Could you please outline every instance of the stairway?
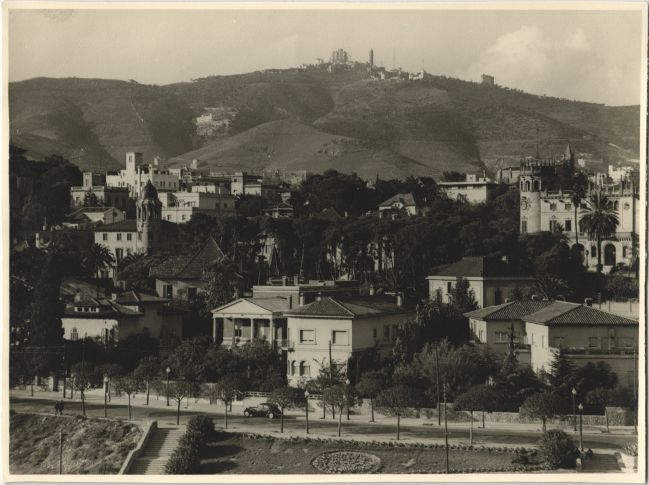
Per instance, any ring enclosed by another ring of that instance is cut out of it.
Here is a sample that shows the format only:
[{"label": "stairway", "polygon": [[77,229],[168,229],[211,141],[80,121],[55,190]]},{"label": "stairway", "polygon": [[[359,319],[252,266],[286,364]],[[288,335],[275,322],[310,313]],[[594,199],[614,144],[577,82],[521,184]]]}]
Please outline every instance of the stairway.
[{"label": "stairway", "polygon": [[594,453],[592,457],[584,457],[582,464],[582,472],[587,473],[594,473],[621,472],[617,459],[614,454],[600,453]]},{"label": "stairway", "polygon": [[183,427],[160,425],[154,432],[142,453],[133,463],[129,470],[128,474],[141,475],[156,475],[165,473],[164,468],[170,456],[177,446],[178,441],[185,431]]}]

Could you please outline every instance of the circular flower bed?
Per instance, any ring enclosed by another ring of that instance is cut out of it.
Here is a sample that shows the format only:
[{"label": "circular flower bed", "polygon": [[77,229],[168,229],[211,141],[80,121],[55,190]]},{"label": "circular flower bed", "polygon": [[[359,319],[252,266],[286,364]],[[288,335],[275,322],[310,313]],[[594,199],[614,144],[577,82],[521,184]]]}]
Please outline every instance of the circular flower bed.
[{"label": "circular flower bed", "polygon": [[374,473],[380,468],[381,464],[380,458],[372,454],[354,451],[333,451],[321,454],[313,459],[312,464],[316,469],[323,473],[333,474],[362,473]]}]

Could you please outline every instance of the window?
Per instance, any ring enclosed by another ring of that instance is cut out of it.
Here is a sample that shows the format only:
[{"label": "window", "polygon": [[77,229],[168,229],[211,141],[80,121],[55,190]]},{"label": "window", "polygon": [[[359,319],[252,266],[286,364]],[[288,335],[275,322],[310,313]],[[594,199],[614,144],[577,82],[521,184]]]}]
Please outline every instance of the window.
[{"label": "window", "polygon": [[447,282],[447,293],[451,293],[452,289],[452,282]]},{"label": "window", "polygon": [[373,339],[376,340],[377,340],[378,336],[378,330],[377,328],[373,328]]},{"label": "window", "polygon": [[626,210],[630,209],[630,205],[628,202],[624,204],[624,209]]},{"label": "window", "polygon": [[291,364],[291,375],[296,375],[297,373],[297,368],[296,361],[292,361]]},{"label": "window", "polygon": [[315,330],[300,330],[300,343],[315,343]]},{"label": "window", "polygon": [[621,338],[617,338],[617,347],[620,348],[632,348],[634,347],[634,343],[632,338],[624,337],[619,337]]},{"label": "window", "polygon": [[550,220],[549,223],[549,228],[550,232],[556,232],[557,228],[557,221],[555,220]]},{"label": "window", "polygon": [[102,237],[103,241],[107,241],[108,239],[108,235],[107,233],[103,233]]},{"label": "window", "polygon": [[310,376],[310,365],[307,363],[309,362],[301,361],[299,367],[299,375],[302,376]]},{"label": "window", "polygon": [[116,256],[117,263],[123,259],[123,250],[122,248],[118,248],[115,250]]},{"label": "window", "polygon": [[564,343],[564,337],[554,337],[554,347],[561,348],[563,347]]},{"label": "window", "polygon": [[234,332],[234,336],[237,337],[242,337],[242,327],[239,325],[235,325]]},{"label": "window", "polygon": [[336,330],[332,332],[332,344],[337,345],[347,345],[348,343],[347,331],[336,331]]},{"label": "window", "polygon": [[197,295],[197,288],[191,287],[190,286],[187,290],[187,295],[188,301],[193,301],[196,299]]},{"label": "window", "polygon": [[389,340],[389,334],[390,332],[389,327],[388,325],[384,325],[383,330],[383,339],[385,340]]},{"label": "window", "polygon": [[551,203],[550,206],[550,210],[554,210],[553,211],[557,209],[557,204],[555,203]]},{"label": "window", "polygon": [[140,232],[138,232],[138,240],[141,241],[142,239],[142,233]]},{"label": "window", "polygon": [[170,284],[167,284],[163,285],[163,297],[166,298],[172,298],[173,296],[173,286]]},{"label": "window", "polygon": [[73,341],[77,341],[78,339],[78,331],[76,327],[73,327],[71,331],[70,338]]},{"label": "window", "polygon": [[522,220],[521,223],[521,233],[527,233],[527,222],[526,220]]},{"label": "window", "polygon": [[599,339],[596,337],[589,337],[589,348],[599,348]]},{"label": "window", "polygon": [[128,233],[126,234],[127,238],[127,241],[131,241],[132,239],[132,233]]},{"label": "window", "polygon": [[186,215],[184,214],[183,213],[181,217],[182,221],[185,221],[186,219]]},{"label": "window", "polygon": [[122,239],[122,233],[117,233],[116,236],[117,241],[121,241]]},{"label": "window", "polygon": [[565,226],[564,226],[566,231],[571,231],[572,229],[572,220],[565,220]]},{"label": "window", "polygon": [[571,210],[572,208],[572,204],[568,203],[566,203],[564,207],[566,211],[567,210]]},{"label": "window", "polygon": [[507,342],[509,341],[509,337],[508,332],[497,331],[499,332],[495,332],[496,338],[496,342],[503,343],[503,342]]},{"label": "window", "polygon": [[592,257],[597,257],[597,249],[595,245],[594,244],[591,248],[590,253]]}]

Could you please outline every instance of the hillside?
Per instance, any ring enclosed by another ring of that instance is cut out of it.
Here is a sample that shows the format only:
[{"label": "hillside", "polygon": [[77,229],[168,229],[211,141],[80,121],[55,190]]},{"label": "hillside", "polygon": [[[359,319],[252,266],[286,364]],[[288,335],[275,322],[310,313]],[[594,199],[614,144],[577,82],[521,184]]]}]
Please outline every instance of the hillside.
[{"label": "hillside", "polygon": [[[560,155],[569,141],[576,151],[609,162],[639,157],[639,107],[614,107],[532,95],[518,91],[436,76],[416,81],[374,81],[362,70],[333,73],[314,69],[269,71],[230,76],[218,76],[164,86],[147,86],[125,81],[41,78],[10,84],[9,95],[11,142],[28,150],[27,155],[35,159],[56,152],[84,168],[115,168],[122,165],[127,150],[144,151],[146,159],[158,154],[173,167],[199,158],[201,168],[258,170],[274,166],[318,172],[330,167],[372,178],[376,173],[399,177],[410,174],[439,176],[445,170],[470,171],[504,164],[535,153],[538,128],[541,156]],[[207,138],[199,136],[192,120],[210,108],[224,108],[234,113],[225,135]]]}]

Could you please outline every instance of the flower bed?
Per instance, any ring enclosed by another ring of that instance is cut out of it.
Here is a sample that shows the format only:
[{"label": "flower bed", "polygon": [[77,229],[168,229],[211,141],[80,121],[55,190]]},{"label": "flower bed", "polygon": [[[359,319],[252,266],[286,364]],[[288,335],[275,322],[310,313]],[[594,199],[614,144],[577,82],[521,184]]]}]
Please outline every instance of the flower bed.
[{"label": "flower bed", "polygon": [[373,473],[379,470],[381,466],[381,459],[375,455],[367,453],[352,451],[342,450],[323,453],[312,460],[312,466],[322,473],[335,474],[360,473],[360,474]]}]

